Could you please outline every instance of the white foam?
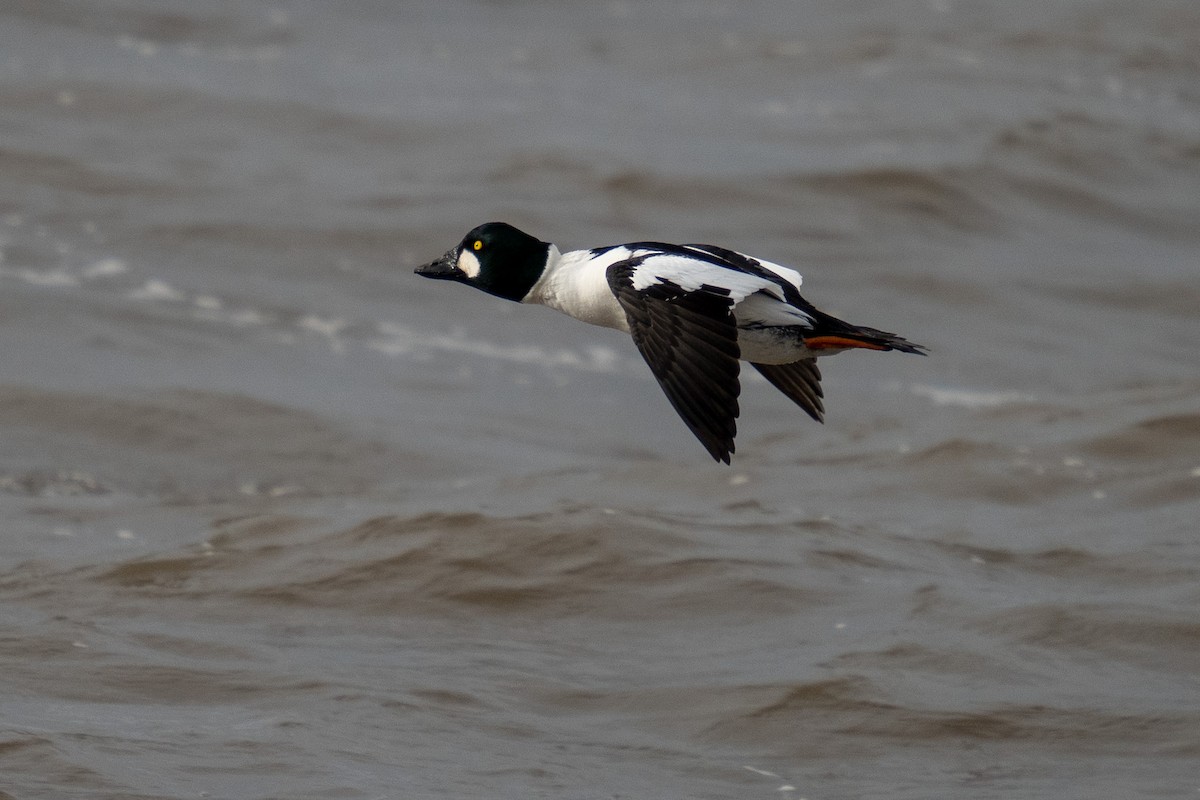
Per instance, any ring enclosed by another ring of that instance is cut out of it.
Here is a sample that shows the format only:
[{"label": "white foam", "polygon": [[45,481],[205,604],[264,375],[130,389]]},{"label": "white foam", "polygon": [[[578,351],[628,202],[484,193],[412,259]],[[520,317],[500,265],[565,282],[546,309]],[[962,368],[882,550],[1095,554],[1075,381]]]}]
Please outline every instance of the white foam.
[{"label": "white foam", "polygon": [[172,287],[164,281],[157,279],[148,279],[141,287],[130,292],[129,297],[136,300],[178,302],[185,299],[184,294]]},{"label": "white foam", "polygon": [[7,273],[12,274],[29,284],[46,287],[62,287],[78,285],[78,279],[67,271],[59,268],[42,271],[30,269],[23,269]]},{"label": "white foam", "polygon": [[124,274],[129,271],[129,267],[123,260],[116,258],[107,258],[95,262],[84,268],[81,272],[82,277],[86,279],[91,279],[116,276]]},{"label": "white foam", "polygon": [[420,354],[425,351],[462,353],[493,360],[553,367],[566,367],[588,372],[611,373],[619,371],[621,360],[615,351],[603,346],[590,346],[581,351],[565,348],[550,349],[533,345],[505,346],[482,340],[469,338],[462,334],[455,335],[422,333],[398,324],[385,322],[377,325],[377,329],[382,336],[365,342],[368,348],[390,356]]},{"label": "white foam", "polygon": [[332,338],[336,336],[349,325],[346,321],[339,319],[326,319],[318,317],[314,315],[309,315],[300,319],[297,324],[300,328]]},{"label": "white foam", "polygon": [[234,326],[243,327],[255,325],[264,325],[271,321],[269,317],[258,311],[253,309],[248,308],[240,310],[231,311],[224,315],[223,319]]},{"label": "white foam", "polygon": [[951,406],[975,409],[993,408],[1014,403],[1031,402],[1037,398],[1024,393],[1013,391],[992,391],[937,387],[919,384],[910,386],[910,391],[915,395],[928,398],[937,406]]},{"label": "white foam", "polygon": [[198,295],[192,299],[193,317],[206,321],[225,324],[241,328],[266,325],[274,320],[271,316],[252,308],[232,309],[227,309],[224,302],[218,297],[211,295]]},{"label": "white foam", "polygon": [[223,302],[217,297],[209,295],[201,295],[194,298],[193,303],[197,308],[209,311],[220,311],[223,307]]},{"label": "white foam", "polygon": [[123,49],[131,50],[141,57],[150,57],[156,55],[159,50],[159,46],[155,43],[151,41],[137,38],[127,34],[119,36],[117,42],[119,47]]}]

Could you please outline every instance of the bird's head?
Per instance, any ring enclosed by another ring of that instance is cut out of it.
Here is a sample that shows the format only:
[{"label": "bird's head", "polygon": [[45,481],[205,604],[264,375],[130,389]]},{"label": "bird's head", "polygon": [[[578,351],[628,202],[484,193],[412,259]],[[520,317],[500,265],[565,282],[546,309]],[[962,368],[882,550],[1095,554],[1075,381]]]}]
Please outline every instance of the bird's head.
[{"label": "bird's head", "polygon": [[435,279],[450,280],[470,285],[495,296],[515,301],[522,300],[541,276],[547,265],[551,246],[506,223],[500,222],[489,222],[474,228],[455,246],[438,259],[416,268],[416,274]]}]

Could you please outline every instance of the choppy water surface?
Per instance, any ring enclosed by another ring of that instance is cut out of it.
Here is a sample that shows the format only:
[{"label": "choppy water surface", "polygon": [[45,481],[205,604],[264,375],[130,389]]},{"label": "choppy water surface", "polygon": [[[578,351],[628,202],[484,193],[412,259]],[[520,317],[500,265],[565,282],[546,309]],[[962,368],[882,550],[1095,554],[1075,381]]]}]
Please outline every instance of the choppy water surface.
[{"label": "choppy water surface", "polygon": [[[12,798],[990,798],[1197,797],[1200,777],[1200,11],[1193,2],[437,3],[54,2],[0,6],[0,603],[0,796]],[[506,219],[569,248],[651,238],[720,243],[798,267],[822,308],[930,345],[931,358],[851,353],[825,364],[829,423],[818,427],[760,380],[747,378],[735,465],[715,466],[674,415],[627,338],[410,273],[487,219]]]}]

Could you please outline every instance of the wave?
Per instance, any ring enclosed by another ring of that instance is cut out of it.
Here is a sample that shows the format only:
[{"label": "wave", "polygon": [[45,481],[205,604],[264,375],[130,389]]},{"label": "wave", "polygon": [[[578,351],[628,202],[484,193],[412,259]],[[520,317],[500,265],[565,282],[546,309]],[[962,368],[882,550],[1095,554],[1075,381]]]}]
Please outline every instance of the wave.
[{"label": "wave", "polygon": [[411,517],[384,516],[367,520],[342,530],[327,531],[315,521],[286,517],[264,517],[230,521],[192,553],[142,559],[119,565],[97,576],[101,583],[189,596],[233,592],[256,602],[353,610],[357,613],[386,614],[458,607],[491,614],[523,613],[554,617],[587,614],[626,616],[645,600],[620,601],[622,585],[651,591],[660,614],[676,608],[692,613],[782,613],[820,604],[825,593],[798,585],[782,565],[723,555],[703,555],[688,544],[687,527],[646,518],[614,525],[612,516],[594,510],[507,518],[479,514],[429,513]]}]

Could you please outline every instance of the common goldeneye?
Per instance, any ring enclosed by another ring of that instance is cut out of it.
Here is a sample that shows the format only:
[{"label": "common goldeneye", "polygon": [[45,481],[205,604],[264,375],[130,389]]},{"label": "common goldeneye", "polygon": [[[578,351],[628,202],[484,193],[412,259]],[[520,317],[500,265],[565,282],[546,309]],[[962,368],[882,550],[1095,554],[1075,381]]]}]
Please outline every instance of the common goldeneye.
[{"label": "common goldeneye", "polygon": [[801,276],[794,270],[713,245],[641,242],[565,252],[506,223],[491,222],[476,227],[442,257],[415,270],[420,276],[461,282],[503,299],[545,305],[585,322],[628,332],[676,411],[714,459],[728,464],[734,449],[739,390],[739,360],[749,361],[766,379],[820,423],[824,414],[817,358],[856,348],[924,354],[925,348],[892,333],[849,324],[818,310],[800,295]]}]

